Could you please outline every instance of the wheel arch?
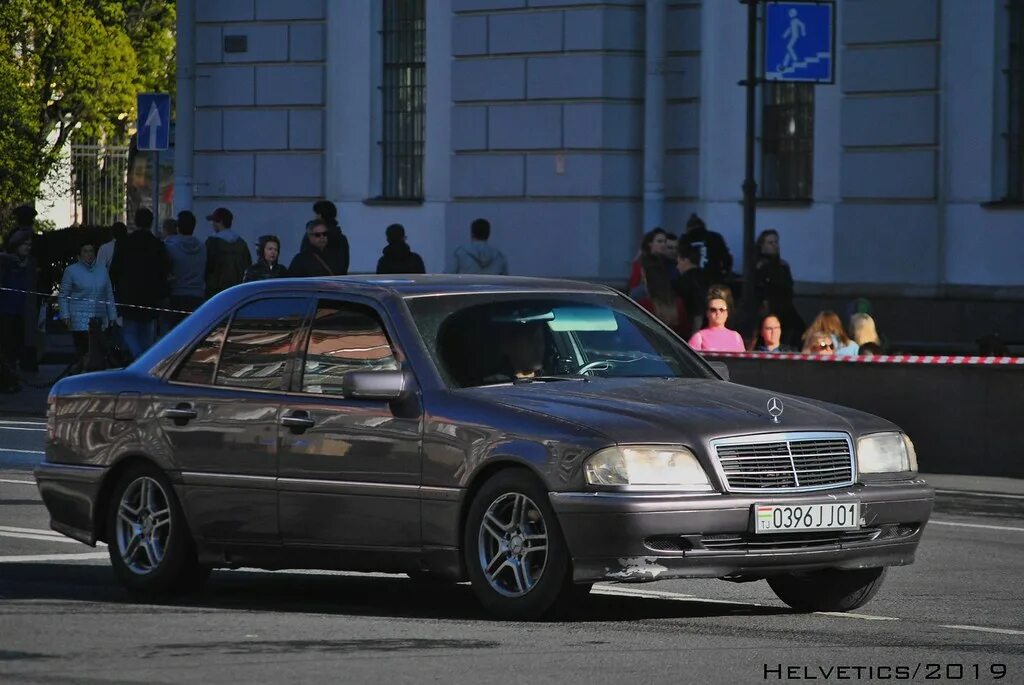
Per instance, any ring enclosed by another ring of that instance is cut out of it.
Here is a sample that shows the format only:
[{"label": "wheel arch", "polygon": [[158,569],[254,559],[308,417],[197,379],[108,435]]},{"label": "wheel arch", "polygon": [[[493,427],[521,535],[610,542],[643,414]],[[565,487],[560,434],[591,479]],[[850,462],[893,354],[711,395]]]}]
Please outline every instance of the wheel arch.
[{"label": "wheel arch", "polygon": [[94,506],[93,515],[93,524],[95,539],[109,544],[106,526],[107,518],[106,514],[114,488],[124,473],[132,467],[142,465],[152,467],[167,475],[154,459],[140,453],[130,453],[121,457],[106,473],[100,486]]}]

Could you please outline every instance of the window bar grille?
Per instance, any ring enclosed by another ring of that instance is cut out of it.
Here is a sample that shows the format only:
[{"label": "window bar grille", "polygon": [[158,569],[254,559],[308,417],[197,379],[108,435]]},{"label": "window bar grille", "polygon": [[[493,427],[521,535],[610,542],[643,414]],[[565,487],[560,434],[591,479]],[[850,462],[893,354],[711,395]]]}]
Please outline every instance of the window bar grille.
[{"label": "window bar grille", "polygon": [[425,117],[425,0],[384,0],[383,47],[383,134],[381,144],[383,159],[383,173],[382,196],[388,199],[420,200],[423,196],[423,161]]},{"label": "window bar grille", "polygon": [[813,185],[814,83],[765,83],[762,118],[762,197],[766,199],[808,199],[812,197]]},{"label": "window bar grille", "polygon": [[1008,166],[1007,189],[1007,199],[1020,201],[1024,199],[1024,0],[1010,0],[1008,4],[1009,16],[1009,60],[1007,72],[1008,85],[1007,156]]}]

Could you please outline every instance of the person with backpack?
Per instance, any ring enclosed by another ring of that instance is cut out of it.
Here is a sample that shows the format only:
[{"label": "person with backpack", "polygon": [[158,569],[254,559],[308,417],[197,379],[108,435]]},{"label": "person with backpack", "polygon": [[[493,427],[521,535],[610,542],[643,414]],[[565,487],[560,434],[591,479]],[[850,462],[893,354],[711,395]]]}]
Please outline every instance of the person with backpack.
[{"label": "person with backpack", "polygon": [[205,246],[207,255],[205,275],[206,297],[209,298],[224,290],[242,282],[246,270],[252,263],[251,253],[245,241],[232,229],[233,215],[227,208],[219,207],[207,216],[214,230],[214,235],[207,238]]}]

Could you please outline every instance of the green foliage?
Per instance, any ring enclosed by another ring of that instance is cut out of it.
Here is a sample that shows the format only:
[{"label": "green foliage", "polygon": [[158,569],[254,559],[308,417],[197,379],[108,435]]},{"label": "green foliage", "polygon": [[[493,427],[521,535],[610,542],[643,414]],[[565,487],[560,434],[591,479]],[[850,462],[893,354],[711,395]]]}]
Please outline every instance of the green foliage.
[{"label": "green foliage", "polygon": [[125,142],[135,116],[135,93],[150,90],[172,91],[174,80],[174,33],[175,9],[173,0],[0,0],[0,159],[4,160],[0,174],[0,213],[37,196],[38,189],[57,160],[62,146],[72,138]]}]

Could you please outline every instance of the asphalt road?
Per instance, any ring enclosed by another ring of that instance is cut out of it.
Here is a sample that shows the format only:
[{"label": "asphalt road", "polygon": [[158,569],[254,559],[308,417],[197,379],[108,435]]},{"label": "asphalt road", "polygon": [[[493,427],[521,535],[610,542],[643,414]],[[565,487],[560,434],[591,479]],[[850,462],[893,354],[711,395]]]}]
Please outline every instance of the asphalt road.
[{"label": "asphalt road", "polygon": [[734,584],[718,581],[666,581],[641,585],[599,585],[583,609],[558,621],[531,624],[491,621],[480,612],[467,586],[422,585],[403,576],[300,572],[216,571],[203,594],[167,603],[138,598],[116,586],[103,548],[94,549],[52,533],[30,471],[40,458],[45,428],[38,419],[0,419],[0,682],[301,682],[452,683],[735,683],[795,680],[871,682],[945,680],[1024,683],[1024,497],[942,493],[914,566],[892,569],[879,595],[856,614],[796,614],[776,599],[765,582]]}]

